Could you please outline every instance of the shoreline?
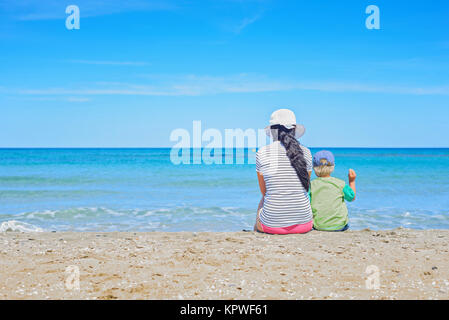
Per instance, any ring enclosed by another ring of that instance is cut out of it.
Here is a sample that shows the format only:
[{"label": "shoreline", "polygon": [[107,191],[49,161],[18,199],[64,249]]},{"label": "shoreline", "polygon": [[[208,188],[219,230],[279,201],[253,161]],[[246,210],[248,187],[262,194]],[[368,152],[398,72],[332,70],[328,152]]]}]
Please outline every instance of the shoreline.
[{"label": "shoreline", "polygon": [[[449,299],[449,230],[417,230],[400,228],[380,231],[365,230],[336,233],[314,231],[307,234],[279,236],[248,232],[57,232],[27,233],[10,232],[0,233],[0,299]],[[79,291],[76,287],[76,270],[79,270]]]}]

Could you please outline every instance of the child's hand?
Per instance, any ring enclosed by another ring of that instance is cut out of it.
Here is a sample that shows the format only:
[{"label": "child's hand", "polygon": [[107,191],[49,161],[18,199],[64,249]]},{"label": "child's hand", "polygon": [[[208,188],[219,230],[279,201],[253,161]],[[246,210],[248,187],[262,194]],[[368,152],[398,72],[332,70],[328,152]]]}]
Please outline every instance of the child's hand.
[{"label": "child's hand", "polygon": [[354,170],[353,169],[349,169],[348,177],[349,181],[350,182],[351,182],[355,181],[356,177],[356,174]]}]

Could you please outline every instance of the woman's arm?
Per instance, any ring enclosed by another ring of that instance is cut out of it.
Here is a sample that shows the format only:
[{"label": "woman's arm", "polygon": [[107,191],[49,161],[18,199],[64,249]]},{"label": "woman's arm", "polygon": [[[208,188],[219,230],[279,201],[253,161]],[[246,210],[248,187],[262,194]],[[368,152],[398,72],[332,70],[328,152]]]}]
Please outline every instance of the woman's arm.
[{"label": "woman's arm", "polygon": [[262,193],[262,197],[259,203],[257,211],[256,222],[254,226],[254,231],[258,231],[263,232],[263,230],[261,227],[259,218],[259,214],[260,210],[263,206],[264,202],[264,198],[266,193],[266,187],[264,179],[262,174],[258,172],[257,171],[259,185],[261,193]]},{"label": "woman's arm", "polygon": [[260,189],[261,192],[263,197],[265,196],[266,192],[266,186],[265,181],[263,175],[259,172],[257,172],[259,185]]}]

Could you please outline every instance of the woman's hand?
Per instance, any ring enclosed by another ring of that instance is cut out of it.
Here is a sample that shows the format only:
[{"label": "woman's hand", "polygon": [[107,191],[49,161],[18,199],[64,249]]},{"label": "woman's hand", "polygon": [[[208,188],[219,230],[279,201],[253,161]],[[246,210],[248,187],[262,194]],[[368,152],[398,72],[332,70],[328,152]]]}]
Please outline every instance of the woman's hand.
[{"label": "woman's hand", "polygon": [[259,218],[260,209],[262,209],[264,201],[264,197],[263,196],[259,203],[256,216],[256,221],[254,227],[254,231],[258,231],[263,232],[263,230],[260,223],[260,216]]}]

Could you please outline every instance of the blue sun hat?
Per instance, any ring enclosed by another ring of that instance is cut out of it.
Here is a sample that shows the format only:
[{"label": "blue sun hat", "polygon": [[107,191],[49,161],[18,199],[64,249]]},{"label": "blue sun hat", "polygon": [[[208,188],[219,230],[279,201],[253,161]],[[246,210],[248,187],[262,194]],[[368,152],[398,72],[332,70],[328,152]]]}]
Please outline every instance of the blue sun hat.
[{"label": "blue sun hat", "polygon": [[335,164],[335,159],[333,154],[332,153],[332,152],[325,150],[324,150],[317,152],[313,157],[313,166],[316,167],[322,166],[325,165],[330,166],[334,166]]}]

